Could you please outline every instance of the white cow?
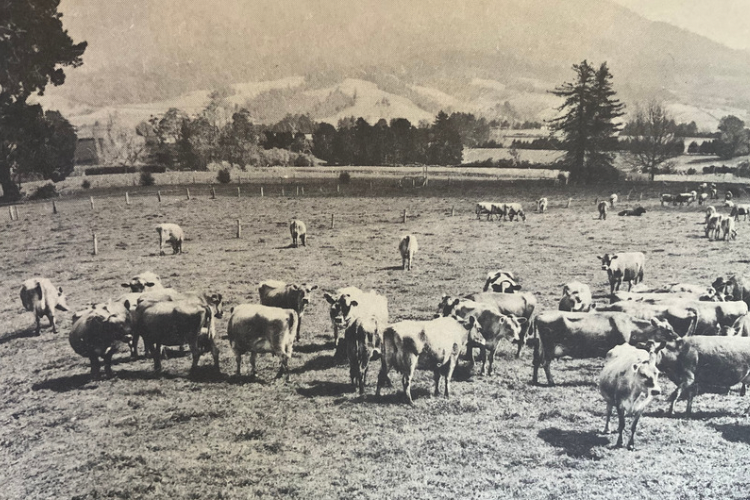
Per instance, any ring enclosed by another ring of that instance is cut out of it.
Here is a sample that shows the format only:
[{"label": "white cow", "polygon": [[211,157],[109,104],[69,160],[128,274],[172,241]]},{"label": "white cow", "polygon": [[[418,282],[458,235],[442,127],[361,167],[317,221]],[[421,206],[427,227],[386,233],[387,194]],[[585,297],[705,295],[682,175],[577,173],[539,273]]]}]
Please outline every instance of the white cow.
[{"label": "white cow", "polygon": [[35,313],[36,327],[35,334],[38,336],[41,330],[40,321],[42,316],[47,316],[52,327],[53,333],[57,333],[55,318],[55,310],[68,311],[69,309],[62,287],[56,288],[48,278],[35,277],[25,281],[20,291],[20,296],[24,309]]},{"label": "white cow", "polygon": [[559,303],[558,310],[574,312],[590,312],[593,306],[591,292],[589,286],[578,281],[572,281],[563,286],[563,295]]},{"label": "white cow", "polygon": [[629,282],[629,292],[633,285],[643,281],[645,261],[645,255],[641,252],[623,252],[625,253],[607,254],[598,257],[602,263],[602,269],[607,271],[612,295],[616,289],[618,291],[623,280]]},{"label": "white cow", "polygon": [[166,255],[163,249],[165,244],[170,244],[173,250],[173,254],[182,253],[182,247],[185,236],[183,230],[179,225],[172,223],[165,223],[157,226],[156,230],[159,235],[159,255]]},{"label": "white cow", "polygon": [[300,220],[296,219],[292,219],[290,223],[290,231],[292,239],[292,244],[294,248],[298,247],[299,243],[306,247],[306,226],[304,222]]},{"label": "white cow", "polygon": [[403,236],[399,244],[399,249],[402,259],[402,269],[407,270],[411,270],[413,257],[417,252],[419,248],[416,237],[412,234],[408,234]]},{"label": "white cow", "polygon": [[543,213],[547,211],[548,203],[548,198],[544,197],[537,200],[537,210],[539,213]]}]

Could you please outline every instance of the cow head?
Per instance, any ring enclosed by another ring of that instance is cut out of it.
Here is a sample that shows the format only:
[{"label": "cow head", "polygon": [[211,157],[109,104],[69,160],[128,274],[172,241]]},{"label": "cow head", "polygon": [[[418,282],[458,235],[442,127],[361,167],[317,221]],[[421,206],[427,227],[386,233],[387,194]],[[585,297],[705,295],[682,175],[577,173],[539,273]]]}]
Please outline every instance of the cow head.
[{"label": "cow head", "polygon": [[440,317],[446,317],[454,314],[456,308],[460,302],[459,298],[454,299],[446,294],[442,296],[441,301],[438,306],[437,312],[434,316],[435,318]]},{"label": "cow head", "polygon": [[523,317],[518,317],[511,315],[502,315],[500,322],[500,330],[504,335],[510,339],[512,343],[521,345],[523,344],[523,340],[521,336],[522,330],[522,325],[526,323],[527,319]]},{"label": "cow head", "polygon": [[146,288],[150,288],[154,289],[158,288],[162,288],[161,284],[160,277],[153,272],[147,271],[133,277],[130,282],[120,284],[124,288],[130,288],[132,292],[137,293],[144,292]]},{"label": "cow head", "polygon": [[206,303],[211,309],[214,317],[219,319],[223,317],[223,297],[221,293],[213,292],[215,293],[206,294],[205,297]]},{"label": "cow head", "polygon": [[711,286],[715,291],[716,296],[722,301],[729,299],[731,299],[731,295],[734,290],[733,282],[734,282],[733,276],[726,280],[722,277],[718,277],[712,284]]},{"label": "cow head", "polygon": [[300,285],[292,284],[287,289],[296,306],[295,310],[301,315],[306,307],[309,303],[309,296],[312,291],[319,287],[316,285],[309,287],[305,284]]},{"label": "cow head", "polygon": [[[669,342],[680,338],[680,337],[669,322],[665,320],[657,318],[651,318],[651,324],[655,330],[651,336],[652,340],[659,342]],[[695,310],[691,310],[692,313]]]},{"label": "cow head", "polygon": [[63,291],[62,287],[59,287],[57,292],[58,294],[56,303],[55,308],[64,311],[69,311],[69,307],[67,304],[66,296]]},{"label": "cow head", "polygon": [[602,256],[597,256],[598,259],[601,260],[601,269],[604,270],[609,270],[613,261],[617,258],[617,254],[605,254]]},{"label": "cow head", "polygon": [[656,366],[656,358],[652,355],[650,355],[648,360],[633,364],[632,367],[636,380],[636,384],[644,388],[646,393],[650,396],[657,396],[662,393],[658,381],[659,372]]},{"label": "cow head", "polygon": [[450,316],[463,326],[468,332],[468,347],[480,347],[485,345],[485,340],[481,330],[480,324],[474,316],[469,316],[466,318],[461,318],[455,315]]},{"label": "cow head", "polygon": [[351,318],[352,309],[358,305],[358,302],[352,298],[349,294],[342,294],[338,297],[335,297],[328,293],[324,293],[324,297],[330,305],[330,316],[333,323],[337,328],[346,328],[348,325]]},{"label": "cow head", "polygon": [[518,283],[513,273],[501,270],[488,273],[483,292],[492,291],[498,293],[513,293],[521,289],[521,287]]}]

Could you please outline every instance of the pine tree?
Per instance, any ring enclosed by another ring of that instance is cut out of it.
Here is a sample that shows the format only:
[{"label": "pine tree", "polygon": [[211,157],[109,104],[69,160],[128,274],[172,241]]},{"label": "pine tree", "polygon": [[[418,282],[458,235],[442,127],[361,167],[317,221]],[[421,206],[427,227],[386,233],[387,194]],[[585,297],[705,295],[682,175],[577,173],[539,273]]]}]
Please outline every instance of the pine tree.
[{"label": "pine tree", "polygon": [[564,160],[570,171],[570,181],[588,183],[607,178],[614,172],[612,148],[619,126],[614,120],[623,115],[624,105],[617,100],[612,85],[612,76],[605,62],[596,70],[585,60],[579,64],[572,65],[576,75],[575,83],[565,83],[551,93],[565,100],[557,110],[564,114],[550,122],[554,130],[562,133],[562,147],[567,151]]}]

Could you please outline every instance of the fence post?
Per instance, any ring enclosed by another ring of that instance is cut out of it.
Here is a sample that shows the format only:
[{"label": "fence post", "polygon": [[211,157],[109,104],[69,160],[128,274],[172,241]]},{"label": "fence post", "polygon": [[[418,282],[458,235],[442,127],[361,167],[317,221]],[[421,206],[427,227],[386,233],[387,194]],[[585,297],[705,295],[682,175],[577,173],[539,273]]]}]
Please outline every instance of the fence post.
[{"label": "fence post", "polygon": [[239,185],[237,188],[237,196],[238,198],[241,197],[241,188]]},{"label": "fence post", "polygon": [[215,189],[213,185],[211,185],[211,199],[215,199],[216,198]]},{"label": "fence post", "polygon": [[13,210],[13,206],[9,206],[9,216],[11,221],[15,220],[14,217]]},{"label": "fence post", "polygon": [[285,190],[283,185],[281,188],[281,193],[282,197],[285,196]]},{"label": "fence post", "polygon": [[405,208],[403,211],[402,219],[402,223],[405,223],[406,221],[407,211]]},{"label": "fence post", "polygon": [[304,197],[304,186],[302,186],[301,189],[301,193]]},{"label": "fence post", "polygon": [[93,196],[90,196],[90,204],[91,210],[94,210],[95,206],[94,204],[94,200]]},{"label": "fence post", "polygon": [[161,203],[162,199],[161,197],[160,190],[157,190],[157,192],[158,202]]},{"label": "fence post", "polygon": [[455,216],[454,215],[454,207],[451,207],[451,217]]},{"label": "fence post", "polygon": [[237,225],[236,236],[238,239],[241,238],[241,233],[242,229],[241,227],[241,223],[240,219],[237,219]]},{"label": "fence post", "polygon": [[129,193],[126,190],[125,195],[126,205],[130,205]]},{"label": "fence post", "polygon": [[337,184],[337,193],[340,193],[340,186],[341,185]]},{"label": "fence post", "polygon": [[95,233],[93,233],[93,255],[98,255],[98,247],[97,234]]},{"label": "fence post", "polygon": [[334,214],[331,214],[331,218],[330,229],[334,229]]},{"label": "fence post", "polygon": [[263,197],[264,197],[264,189],[262,185],[260,188],[260,196]]},{"label": "fence post", "polygon": [[191,199],[190,194],[189,188],[186,188],[186,199],[189,200]]},{"label": "fence post", "polygon": [[57,214],[58,213],[56,205],[56,203],[53,199],[52,204],[52,210],[53,214]]},{"label": "fence post", "polygon": [[639,202],[642,201],[642,193],[640,193],[639,192],[638,197]]},{"label": "fence post", "polygon": [[296,196],[299,196],[299,185],[297,185],[296,188]]},{"label": "fence post", "polygon": [[572,200],[572,198],[569,198],[566,205],[566,208],[569,208]]}]

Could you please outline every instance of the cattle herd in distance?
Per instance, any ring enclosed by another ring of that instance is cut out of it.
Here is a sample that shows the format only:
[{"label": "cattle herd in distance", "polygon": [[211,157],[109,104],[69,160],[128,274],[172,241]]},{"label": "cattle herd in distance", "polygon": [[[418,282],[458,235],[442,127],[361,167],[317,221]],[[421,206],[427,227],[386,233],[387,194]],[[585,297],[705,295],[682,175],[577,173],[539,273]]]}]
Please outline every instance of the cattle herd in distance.
[{"label": "cattle herd in distance", "polygon": [[[627,447],[633,449],[636,426],[645,408],[661,391],[658,379],[663,372],[677,387],[668,398],[670,416],[680,395],[687,396],[686,414],[691,415],[693,399],[700,387],[731,387],[750,383],[750,277],[720,277],[710,285],[676,284],[649,289],[644,286],[645,256],[640,251],[599,256],[610,283],[610,304],[595,304],[589,286],[576,280],[565,285],[557,311],[538,311],[534,293],[522,290],[515,273],[504,270],[489,272],[482,291],[462,297],[443,296],[433,320],[389,322],[387,297],[377,292],[347,287],[323,295],[329,306],[336,358],[348,358],[352,387],[364,397],[370,362],[380,361],[376,395],[391,384],[389,373],[394,370],[401,375],[405,399],[412,405],[411,384],[419,358],[434,370],[435,396],[443,379],[445,397],[450,395],[450,379],[463,353],[474,370],[476,348],[482,361],[480,374],[492,375],[494,355],[503,344],[516,344],[516,358],[525,344],[534,349],[532,383],[537,384],[539,367],[544,370],[549,387],[555,384],[550,368],[551,361],[562,356],[606,359],[599,378],[599,389],[607,405],[606,434],[612,408],[618,413],[618,447],[622,446],[625,416],[632,416],[631,432]],[[102,365],[107,376],[112,377],[112,357],[121,343],[129,344],[132,359],[138,358],[138,344],[142,337],[146,356],[153,357],[155,371],[160,372],[163,346],[188,346],[192,355],[191,375],[197,368],[201,354],[211,352],[215,371],[219,373],[219,353],[215,320],[223,317],[223,296],[215,292],[181,292],[163,285],[159,276],[147,270],[121,285],[129,292],[73,314],[69,342],[75,352],[91,361],[91,376],[98,379]],[[236,377],[240,375],[243,354],[250,353],[251,379],[256,376],[256,355],[270,352],[281,359],[277,378],[288,377],[294,342],[300,340],[301,323],[315,286],[270,280],[259,284],[260,304],[241,304],[231,309],[226,334],[236,359]],[[24,281],[20,294],[23,308],[34,313],[36,336],[41,332],[40,319],[45,316],[56,333],[55,312],[70,310],[63,290],[41,276]],[[750,206],[734,204],[728,192],[725,204],[732,212],[724,216],[709,206],[705,218],[707,238],[737,234],[733,223],[750,212]],[[476,217],[527,221],[520,203],[477,202]],[[159,254],[163,256],[165,243],[171,246],[175,255],[183,252],[184,231],[177,224],[159,224]],[[411,270],[418,245],[414,234],[403,235],[398,246],[404,271]],[[289,224],[293,247],[306,246],[306,225],[295,218]],[[661,204],[703,202],[695,191],[674,196],[661,194]],[[619,199],[615,193],[596,205],[602,220]],[[537,213],[548,211],[547,198],[536,200]],[[618,215],[643,215],[644,209],[624,211]],[[701,186],[701,194],[716,195],[715,188]],[[628,282],[628,292],[619,290],[623,282]]]}]

